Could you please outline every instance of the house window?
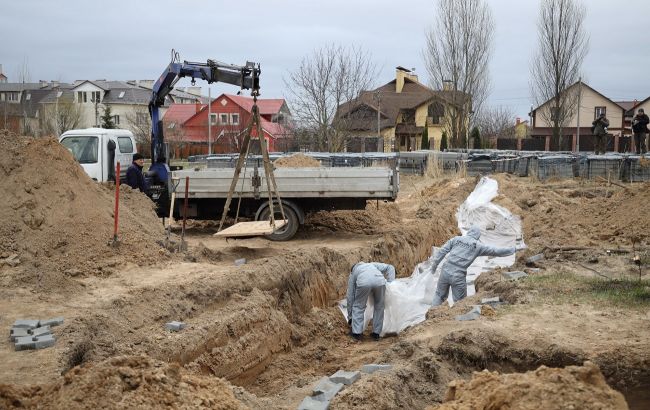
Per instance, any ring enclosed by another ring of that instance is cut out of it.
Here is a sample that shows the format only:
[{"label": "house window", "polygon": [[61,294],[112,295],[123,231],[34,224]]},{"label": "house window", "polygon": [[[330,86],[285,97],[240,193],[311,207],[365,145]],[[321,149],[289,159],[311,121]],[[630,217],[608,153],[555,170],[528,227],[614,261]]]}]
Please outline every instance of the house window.
[{"label": "house window", "polygon": [[441,103],[437,102],[434,102],[428,106],[428,116],[432,125],[441,123],[441,118],[444,117],[444,107]]},{"label": "house window", "polygon": [[217,114],[213,113],[211,113],[210,116],[210,125],[216,125],[218,123],[217,120]]},{"label": "house window", "polygon": [[235,114],[231,114],[231,124],[234,125],[239,125],[239,114],[233,113]]},{"label": "house window", "polygon": [[174,129],[176,125],[176,123],[174,122],[172,122],[168,124],[167,128],[170,129]]},{"label": "house window", "polygon": [[598,106],[600,107],[595,107],[594,114],[594,119],[598,118],[601,114],[604,115],[606,115],[606,107],[602,106]]},{"label": "house window", "polygon": [[87,93],[85,92],[80,91],[78,92],[77,93],[77,102],[80,103],[86,103],[87,101]]},{"label": "house window", "polygon": [[222,114],[224,113],[220,114],[220,124],[228,124],[228,114]]},{"label": "house window", "polygon": [[137,112],[136,115],[136,124],[139,125],[144,125],[148,124],[149,120],[149,115],[146,113],[141,112]]},{"label": "house window", "polygon": [[18,93],[13,92],[9,92],[6,97],[7,99],[7,101],[18,101]]},{"label": "house window", "polygon": [[102,102],[101,101],[101,95],[99,91],[95,91],[91,92],[91,102],[96,103]]},{"label": "house window", "polygon": [[120,123],[120,117],[119,115],[115,115],[112,117],[114,125],[119,125]]}]

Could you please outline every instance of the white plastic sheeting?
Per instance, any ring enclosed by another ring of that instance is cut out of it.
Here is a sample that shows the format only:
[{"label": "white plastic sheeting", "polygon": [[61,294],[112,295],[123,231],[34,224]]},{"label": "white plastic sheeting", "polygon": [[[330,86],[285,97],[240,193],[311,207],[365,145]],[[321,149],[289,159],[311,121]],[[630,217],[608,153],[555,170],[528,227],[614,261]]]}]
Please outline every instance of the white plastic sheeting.
[{"label": "white plastic sheeting", "polygon": [[[410,277],[397,279],[386,286],[385,309],[382,335],[396,333],[425,320],[426,313],[431,306],[443,262],[440,263],[435,273],[431,272],[433,256],[438,248],[433,247],[431,257],[425,261],[418,264]],[[523,240],[520,218],[502,207],[491,202],[498,194],[498,182],[488,177],[483,177],[473,191],[459,208],[457,212],[458,227],[463,234],[474,224],[481,228],[481,242],[497,247],[513,247],[518,239],[523,246]],[[515,254],[507,257],[480,257],[467,269],[468,295],[475,294],[474,281],[480,273],[494,268],[511,266],[515,260]],[[372,317],[373,305],[370,297],[365,314],[366,326]],[[346,300],[339,301],[339,307],[347,320]]]}]

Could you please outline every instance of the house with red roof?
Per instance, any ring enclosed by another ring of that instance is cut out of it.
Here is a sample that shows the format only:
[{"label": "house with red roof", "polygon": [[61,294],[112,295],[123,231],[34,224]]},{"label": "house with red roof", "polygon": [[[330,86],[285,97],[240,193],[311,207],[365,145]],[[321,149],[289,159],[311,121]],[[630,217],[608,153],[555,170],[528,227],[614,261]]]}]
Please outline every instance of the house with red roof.
[{"label": "house with red roof", "polygon": [[[207,153],[208,138],[212,147],[212,153],[230,153],[239,152],[246,128],[250,120],[253,106],[253,98],[227,94],[222,94],[211,102],[210,106],[199,104],[174,104],[168,109],[163,118],[166,140],[173,141],[192,147],[184,149],[190,154],[201,153]],[[287,124],[291,121],[291,114],[284,99],[257,99],[257,105],[260,112],[262,133],[269,151],[284,151],[288,134]],[[253,145],[252,151],[259,151],[259,146],[256,150]]]}]

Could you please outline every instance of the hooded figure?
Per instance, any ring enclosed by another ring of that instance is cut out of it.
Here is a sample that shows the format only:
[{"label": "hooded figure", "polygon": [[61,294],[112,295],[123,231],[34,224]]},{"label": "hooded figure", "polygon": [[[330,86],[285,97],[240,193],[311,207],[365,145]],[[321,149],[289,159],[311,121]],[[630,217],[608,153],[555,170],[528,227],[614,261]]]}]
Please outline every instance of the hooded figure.
[{"label": "hooded figure", "polygon": [[515,247],[500,248],[491,247],[478,242],[481,232],[479,226],[473,225],[464,236],[457,236],[446,242],[440,250],[436,253],[432,267],[432,274],[435,272],[439,264],[448,253],[449,255],[443,266],[437,286],[436,292],[433,299],[433,306],[437,306],[443,303],[447,298],[451,286],[453,302],[456,302],[466,297],[467,291],[466,279],[467,269],[478,256],[508,256],[513,254],[517,251]]},{"label": "hooded figure", "polygon": [[364,328],[364,315],[366,308],[368,298],[371,292],[374,300],[373,323],[373,329],[372,336],[375,340],[379,339],[383,326],[385,283],[394,281],[396,273],[393,265],[375,262],[368,263],[364,262],[359,262],[353,266],[350,274],[347,293],[347,303],[348,323],[351,327],[351,336],[360,341]]}]

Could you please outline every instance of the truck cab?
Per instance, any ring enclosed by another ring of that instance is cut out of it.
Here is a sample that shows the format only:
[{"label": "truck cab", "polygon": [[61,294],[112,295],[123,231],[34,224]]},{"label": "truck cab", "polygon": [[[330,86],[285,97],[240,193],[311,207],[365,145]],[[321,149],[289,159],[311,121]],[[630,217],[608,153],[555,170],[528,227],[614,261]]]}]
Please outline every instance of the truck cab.
[{"label": "truck cab", "polygon": [[120,179],[124,178],[128,167],[132,161],[133,154],[137,152],[136,143],[133,135],[129,130],[117,129],[89,128],[67,131],[59,137],[59,142],[68,149],[90,177],[95,181],[104,182],[114,179],[116,163],[120,162],[121,166]]}]

